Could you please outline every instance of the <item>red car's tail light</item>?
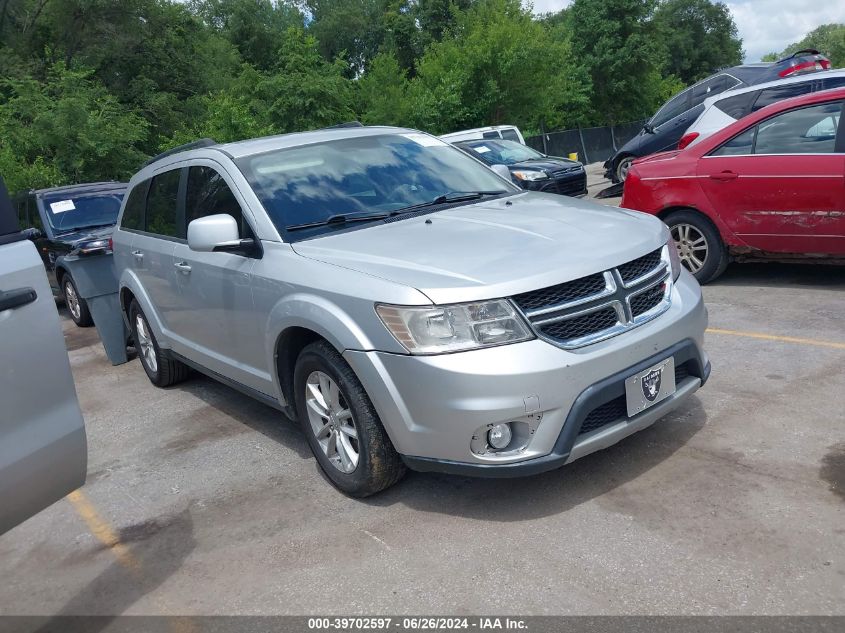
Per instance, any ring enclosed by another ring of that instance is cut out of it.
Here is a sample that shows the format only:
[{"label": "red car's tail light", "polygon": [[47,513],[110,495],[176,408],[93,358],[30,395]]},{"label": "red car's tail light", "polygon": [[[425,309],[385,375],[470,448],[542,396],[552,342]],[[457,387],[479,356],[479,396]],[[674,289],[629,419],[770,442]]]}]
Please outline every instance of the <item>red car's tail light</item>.
[{"label": "red car's tail light", "polygon": [[680,140],[678,144],[678,150],[683,150],[691,143],[701,135],[697,132],[691,132],[684,135]]}]

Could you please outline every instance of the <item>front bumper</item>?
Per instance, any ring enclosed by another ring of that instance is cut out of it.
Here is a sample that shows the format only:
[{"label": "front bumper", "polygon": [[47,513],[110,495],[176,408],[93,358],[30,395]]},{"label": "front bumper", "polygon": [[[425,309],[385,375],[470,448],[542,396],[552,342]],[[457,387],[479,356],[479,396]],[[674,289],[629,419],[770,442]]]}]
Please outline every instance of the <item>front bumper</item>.
[{"label": "front bumper", "polygon": [[[702,346],[707,317],[697,282],[685,271],[673,286],[671,308],[654,320],[602,342],[569,352],[541,340],[467,352],[434,356],[415,356],[347,350],[344,355],[367,391],[396,449],[411,468],[418,470],[435,470],[483,476],[514,476],[546,471],[612,444],[659,419],[688,398],[709,376],[709,362]],[[671,355],[675,357],[676,366],[685,365],[689,375],[678,384],[675,394],[631,419],[620,419],[591,433],[578,435],[585,416],[596,407],[624,394],[624,378]],[[469,448],[474,431],[486,425],[517,420],[531,425],[532,434],[528,445],[516,452],[476,454]]]}]

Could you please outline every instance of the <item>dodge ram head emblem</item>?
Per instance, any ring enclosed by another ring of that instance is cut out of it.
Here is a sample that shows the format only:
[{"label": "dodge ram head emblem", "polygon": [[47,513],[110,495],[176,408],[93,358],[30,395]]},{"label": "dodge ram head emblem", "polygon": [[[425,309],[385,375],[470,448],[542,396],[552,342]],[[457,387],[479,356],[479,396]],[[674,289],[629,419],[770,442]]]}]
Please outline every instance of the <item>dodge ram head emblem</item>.
[{"label": "dodge ram head emblem", "polygon": [[641,384],[644,397],[650,402],[653,402],[657,397],[660,391],[662,377],[663,367],[651,371],[641,378]]}]

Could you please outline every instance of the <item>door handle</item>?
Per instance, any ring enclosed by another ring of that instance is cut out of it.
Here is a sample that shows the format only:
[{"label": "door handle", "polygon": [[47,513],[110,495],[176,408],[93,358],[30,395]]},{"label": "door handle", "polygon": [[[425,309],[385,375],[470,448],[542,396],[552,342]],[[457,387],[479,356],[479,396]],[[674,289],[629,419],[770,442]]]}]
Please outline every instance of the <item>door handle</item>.
[{"label": "door handle", "polygon": [[136,260],[142,260],[144,255],[142,251],[138,250],[134,250],[136,251],[132,251],[132,255],[134,256]]},{"label": "door handle", "polygon": [[0,312],[17,308],[33,302],[37,299],[36,291],[30,287],[26,287],[5,291],[0,291]]},{"label": "door handle", "polygon": [[173,265],[181,272],[185,274],[189,274],[192,269],[188,263],[183,261],[184,262],[178,262]]},{"label": "door handle", "polygon": [[710,173],[709,178],[718,181],[728,181],[737,179],[738,175],[736,172],[726,170],[719,173],[711,174]]}]

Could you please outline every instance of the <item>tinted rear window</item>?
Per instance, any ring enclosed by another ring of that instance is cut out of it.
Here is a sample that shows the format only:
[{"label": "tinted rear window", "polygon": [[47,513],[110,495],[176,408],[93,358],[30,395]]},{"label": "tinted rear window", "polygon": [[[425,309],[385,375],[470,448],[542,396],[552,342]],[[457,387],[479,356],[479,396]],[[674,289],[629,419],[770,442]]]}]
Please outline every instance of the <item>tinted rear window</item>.
[{"label": "tinted rear window", "polygon": [[181,175],[181,169],[176,169],[155,176],[152,180],[147,200],[146,231],[163,236],[174,237],[181,237],[178,228],[178,194]]},{"label": "tinted rear window", "polygon": [[739,119],[745,116],[749,111],[751,104],[759,95],[759,91],[753,91],[724,98],[716,102],[715,106],[727,115],[735,119]]},{"label": "tinted rear window", "polygon": [[150,181],[146,180],[136,185],[132,190],[128,197],[121,222],[121,228],[133,230],[144,230],[146,196]]},{"label": "tinted rear window", "polygon": [[782,100],[810,93],[813,81],[809,81],[772,88],[762,90],[751,111],[755,112],[767,106]]}]

